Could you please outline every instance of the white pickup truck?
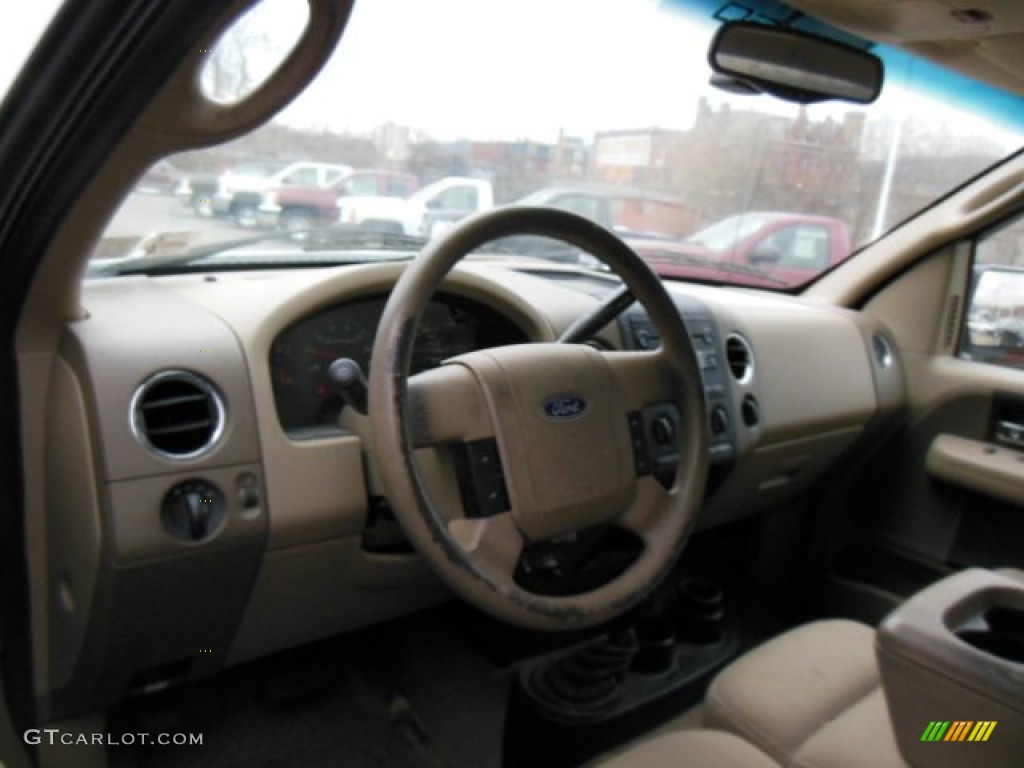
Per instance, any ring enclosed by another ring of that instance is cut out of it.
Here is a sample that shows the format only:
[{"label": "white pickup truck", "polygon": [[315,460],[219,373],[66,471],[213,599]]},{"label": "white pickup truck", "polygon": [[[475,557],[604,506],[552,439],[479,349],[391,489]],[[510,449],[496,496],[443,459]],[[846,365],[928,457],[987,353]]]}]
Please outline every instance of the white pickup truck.
[{"label": "white pickup truck", "polygon": [[488,180],[462,177],[447,177],[422,188],[405,199],[376,196],[344,197],[338,199],[338,223],[342,225],[356,225],[416,236],[433,237],[465,216],[494,207],[493,187]]},{"label": "white pickup truck", "polygon": [[190,206],[200,217],[230,215],[239,226],[250,229],[258,224],[258,210],[265,192],[274,188],[297,185],[323,187],[335,182],[352,172],[352,168],[346,165],[317,162],[297,162],[286,165],[264,162],[248,162],[226,171],[218,176],[193,176],[179,184],[174,192],[184,204]]}]

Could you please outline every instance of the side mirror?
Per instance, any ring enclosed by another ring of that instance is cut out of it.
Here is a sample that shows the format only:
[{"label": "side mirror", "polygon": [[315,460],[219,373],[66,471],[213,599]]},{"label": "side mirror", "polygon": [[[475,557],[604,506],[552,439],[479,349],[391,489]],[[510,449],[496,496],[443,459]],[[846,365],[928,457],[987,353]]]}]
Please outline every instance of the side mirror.
[{"label": "side mirror", "polygon": [[966,342],[974,352],[992,355],[1014,356],[1020,365],[1020,356],[1024,356],[1024,269],[1005,267],[990,266],[978,269],[966,323]]},{"label": "side mirror", "polygon": [[778,263],[782,257],[782,253],[779,248],[769,243],[763,242],[757,245],[748,255],[748,260],[751,264],[762,265],[769,265]]},{"label": "side mirror", "polygon": [[729,83],[734,90],[769,94],[782,99],[806,104],[828,100],[841,100],[864,104],[873,102],[880,93],[883,81],[883,65],[878,57],[866,51],[829,39],[786,27],[776,27],[746,22],[732,22],[720,27],[711,44],[708,61],[715,74],[711,82]]}]

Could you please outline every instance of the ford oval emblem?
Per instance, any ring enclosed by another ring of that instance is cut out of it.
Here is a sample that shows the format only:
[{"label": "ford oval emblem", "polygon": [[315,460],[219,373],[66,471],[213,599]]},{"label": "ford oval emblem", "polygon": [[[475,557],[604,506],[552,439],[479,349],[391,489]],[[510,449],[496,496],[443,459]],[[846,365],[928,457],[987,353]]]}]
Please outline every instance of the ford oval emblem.
[{"label": "ford oval emblem", "polygon": [[576,420],[584,416],[588,409],[588,402],[582,396],[571,394],[552,396],[546,400],[543,406],[543,411],[546,418],[555,421],[571,421]]}]

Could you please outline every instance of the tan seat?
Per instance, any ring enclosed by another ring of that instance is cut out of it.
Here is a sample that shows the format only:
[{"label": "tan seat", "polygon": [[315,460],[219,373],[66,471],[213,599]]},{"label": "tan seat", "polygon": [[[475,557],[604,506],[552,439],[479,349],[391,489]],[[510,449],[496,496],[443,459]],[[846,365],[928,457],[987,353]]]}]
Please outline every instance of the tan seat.
[{"label": "tan seat", "polygon": [[[709,689],[704,706],[704,725],[711,730],[678,731],[652,737],[623,751],[602,766],[646,768],[683,768],[725,765],[779,765],[796,768],[907,768],[899,753],[881,686],[874,650],[874,631],[866,625],[843,620],[814,622],[788,632],[745,654],[718,674]],[[741,748],[734,739],[721,739],[721,731],[740,737]],[[683,750],[696,742],[701,752]]]},{"label": "tan seat", "polygon": [[756,648],[725,668],[713,681],[705,702],[705,724],[738,734],[783,765],[819,768],[871,765],[875,768],[902,768],[906,765],[900,757],[882,692],[875,654],[873,628],[847,620],[826,620],[798,627]]},{"label": "tan seat", "polygon": [[742,739],[726,732],[709,730],[685,730],[662,734],[639,743],[611,757],[590,764],[590,768],[658,768],[662,766],[677,768],[779,768],[778,764]]}]

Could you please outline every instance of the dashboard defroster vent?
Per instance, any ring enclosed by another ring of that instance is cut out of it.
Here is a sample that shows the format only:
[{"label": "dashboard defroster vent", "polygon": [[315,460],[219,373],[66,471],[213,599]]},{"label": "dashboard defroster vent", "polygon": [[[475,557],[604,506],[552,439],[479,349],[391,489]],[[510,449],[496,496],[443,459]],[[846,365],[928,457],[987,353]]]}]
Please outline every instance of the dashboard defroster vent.
[{"label": "dashboard defroster vent", "polygon": [[728,336],[725,343],[726,358],[729,370],[738,383],[745,384],[751,381],[754,371],[754,360],[752,348],[749,343],[743,336],[734,333]]},{"label": "dashboard defroster vent", "polygon": [[134,434],[143,446],[162,457],[179,460],[196,458],[211,450],[223,433],[226,412],[222,396],[209,381],[187,371],[165,371],[150,378],[136,390],[131,407],[131,423]]}]

